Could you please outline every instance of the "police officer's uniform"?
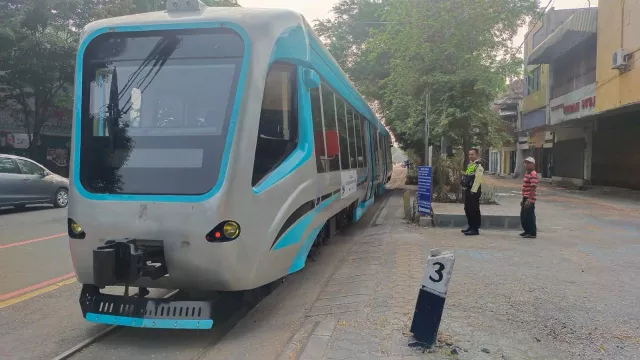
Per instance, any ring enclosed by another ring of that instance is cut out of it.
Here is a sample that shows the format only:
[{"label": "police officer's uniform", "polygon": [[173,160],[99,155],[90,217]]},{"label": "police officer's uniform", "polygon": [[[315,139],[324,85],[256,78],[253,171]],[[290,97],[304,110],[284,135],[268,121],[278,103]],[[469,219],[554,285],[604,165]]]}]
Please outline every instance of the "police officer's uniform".
[{"label": "police officer's uniform", "polygon": [[481,223],[480,202],[481,192],[481,184],[484,170],[480,163],[480,159],[469,164],[461,180],[461,184],[464,190],[464,205],[465,211],[468,221],[468,228],[461,231],[466,235],[478,235]]}]

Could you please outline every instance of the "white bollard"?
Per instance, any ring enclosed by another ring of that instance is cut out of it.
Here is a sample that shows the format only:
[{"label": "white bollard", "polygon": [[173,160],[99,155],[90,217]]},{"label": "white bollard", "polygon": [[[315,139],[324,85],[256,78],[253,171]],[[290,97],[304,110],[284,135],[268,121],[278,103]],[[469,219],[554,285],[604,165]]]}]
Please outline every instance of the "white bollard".
[{"label": "white bollard", "polygon": [[447,293],[448,288],[451,278],[455,257],[453,253],[449,252],[442,252],[438,249],[432,249],[424,269],[422,284],[418,297],[412,323],[411,330],[419,345],[427,347],[432,347],[436,342]]}]

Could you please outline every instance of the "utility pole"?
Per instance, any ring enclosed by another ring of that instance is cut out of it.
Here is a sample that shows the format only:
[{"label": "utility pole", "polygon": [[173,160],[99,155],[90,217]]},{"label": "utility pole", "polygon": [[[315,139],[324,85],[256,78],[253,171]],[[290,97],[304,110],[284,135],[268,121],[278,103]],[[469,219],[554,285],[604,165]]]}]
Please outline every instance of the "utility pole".
[{"label": "utility pole", "polygon": [[426,101],[425,110],[425,158],[424,162],[426,166],[430,166],[429,155],[429,128],[428,113],[430,97],[429,91],[427,90],[425,94]]}]

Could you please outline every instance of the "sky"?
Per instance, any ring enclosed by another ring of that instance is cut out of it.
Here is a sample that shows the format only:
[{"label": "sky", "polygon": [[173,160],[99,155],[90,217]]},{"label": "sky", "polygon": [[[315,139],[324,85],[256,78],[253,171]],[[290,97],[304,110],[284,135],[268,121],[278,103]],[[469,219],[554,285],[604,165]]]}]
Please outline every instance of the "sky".
[{"label": "sky", "polygon": [[[294,10],[303,14],[308,21],[312,24],[314,19],[329,17],[331,8],[339,0],[238,0],[239,4],[244,7],[279,8],[286,8]],[[597,6],[599,0],[551,0],[553,5],[549,6],[558,9],[580,8],[589,6],[589,2],[592,7]],[[523,27],[514,39],[514,44],[519,46],[523,42],[527,29]],[[545,7],[549,0],[538,0],[542,3],[540,7]]]}]

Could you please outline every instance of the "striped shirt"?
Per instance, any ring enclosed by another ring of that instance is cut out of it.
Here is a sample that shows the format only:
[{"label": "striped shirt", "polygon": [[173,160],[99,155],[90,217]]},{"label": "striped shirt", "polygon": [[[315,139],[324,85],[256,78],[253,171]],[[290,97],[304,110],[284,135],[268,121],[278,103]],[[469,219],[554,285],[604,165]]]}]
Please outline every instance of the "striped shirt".
[{"label": "striped shirt", "polygon": [[532,171],[525,174],[522,189],[522,196],[528,198],[526,199],[532,203],[535,203],[536,199],[536,190],[538,183],[538,177],[536,171]]}]

